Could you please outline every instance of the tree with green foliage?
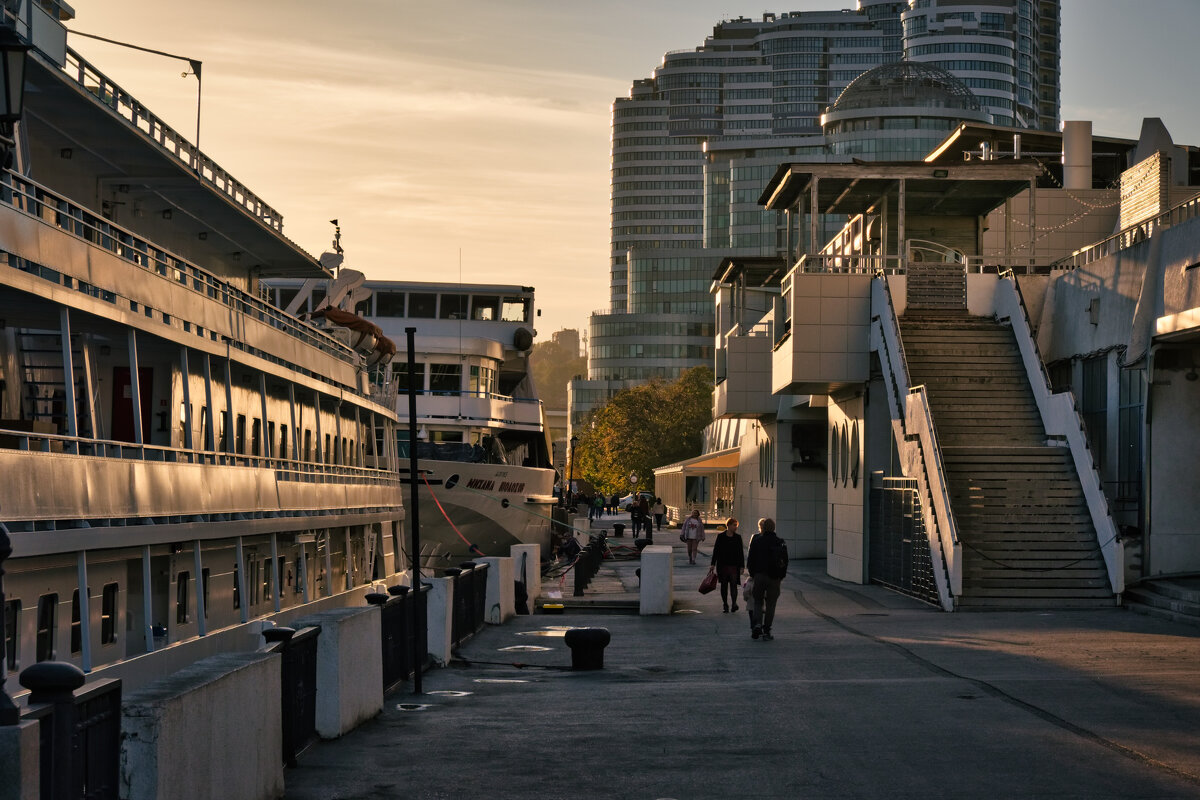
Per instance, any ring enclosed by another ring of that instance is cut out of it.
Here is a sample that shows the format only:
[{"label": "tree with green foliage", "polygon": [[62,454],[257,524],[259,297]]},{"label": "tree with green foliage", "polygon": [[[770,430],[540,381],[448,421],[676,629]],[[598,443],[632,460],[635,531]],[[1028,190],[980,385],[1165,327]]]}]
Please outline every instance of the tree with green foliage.
[{"label": "tree with green foliage", "polygon": [[631,489],[627,478],[631,472],[639,476],[638,490],[654,490],[653,468],[701,455],[703,430],[711,421],[713,374],[707,366],[689,369],[674,382],[657,380],[617,392],[606,405],[593,411],[578,431],[575,474],[591,482],[602,492],[625,494]]},{"label": "tree with green foliage", "polygon": [[530,368],[535,386],[546,409],[567,409],[567,383],[576,376],[585,377],[587,372],[586,357],[553,340],[535,343],[529,357]]}]

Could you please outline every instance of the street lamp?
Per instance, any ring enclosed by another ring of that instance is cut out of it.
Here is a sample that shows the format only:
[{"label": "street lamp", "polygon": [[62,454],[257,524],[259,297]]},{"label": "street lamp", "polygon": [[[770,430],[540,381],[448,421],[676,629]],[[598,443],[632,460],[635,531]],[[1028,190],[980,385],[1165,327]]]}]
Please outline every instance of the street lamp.
[{"label": "street lamp", "polygon": [[20,120],[23,108],[24,79],[27,53],[30,48],[15,32],[11,27],[0,27],[0,122],[13,123]]},{"label": "street lamp", "polygon": [[572,436],[569,441],[570,447],[568,481],[566,495],[568,499],[567,504],[568,506],[572,505],[571,498],[573,479],[573,474],[575,463],[575,452],[578,442],[578,436]]}]

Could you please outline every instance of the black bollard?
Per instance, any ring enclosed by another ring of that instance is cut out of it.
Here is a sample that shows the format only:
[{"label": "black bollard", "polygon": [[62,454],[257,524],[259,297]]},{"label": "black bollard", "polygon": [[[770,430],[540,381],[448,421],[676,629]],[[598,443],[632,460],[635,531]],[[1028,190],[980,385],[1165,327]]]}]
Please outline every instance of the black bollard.
[{"label": "black bollard", "polygon": [[44,703],[52,706],[48,738],[43,732],[42,747],[49,746],[50,756],[42,755],[42,763],[49,766],[49,774],[42,774],[43,798],[66,798],[79,795],[74,791],[85,784],[82,761],[76,757],[76,738],[77,712],[74,700],[74,691],[84,685],[86,679],[82,670],[67,662],[45,661],[30,666],[20,673],[19,684],[31,691],[28,699],[31,706]]},{"label": "black bollard", "polygon": [[577,628],[566,631],[564,638],[566,644],[571,649],[572,661],[572,669],[578,671],[603,669],[603,651],[611,640],[610,632],[604,627],[597,628]]}]

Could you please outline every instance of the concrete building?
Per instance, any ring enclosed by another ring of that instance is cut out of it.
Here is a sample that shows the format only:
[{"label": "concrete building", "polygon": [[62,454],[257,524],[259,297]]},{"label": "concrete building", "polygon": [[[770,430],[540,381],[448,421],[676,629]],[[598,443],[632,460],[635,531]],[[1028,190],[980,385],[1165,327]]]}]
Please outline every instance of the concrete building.
[{"label": "concrete building", "polygon": [[[1200,156],[1194,148],[1175,146],[1159,120],[1147,120],[1139,141],[1093,137],[1088,123],[1068,123],[1064,134],[970,123],[958,127],[923,163],[783,164],[761,197],[763,204],[805,222],[793,231],[786,260],[728,259],[712,284],[718,327],[714,418],[743,425],[732,503],[739,518],[774,517],[797,557],[826,557],[829,574],[853,582],[879,582],[950,609],[970,605],[1013,607],[1110,604],[1144,578],[1200,570],[1200,538],[1187,522],[1187,498],[1200,489],[1200,471],[1187,456],[1199,436],[1197,366],[1200,362],[1200,270]],[[843,214],[849,221],[838,235],[824,240],[812,209]]]},{"label": "concrete building", "polygon": [[[610,303],[590,316],[588,379],[574,382],[570,391],[571,419],[575,424],[619,389],[654,378],[673,379],[690,367],[712,364],[714,327],[708,285],[713,272],[725,257],[780,256],[784,239],[781,214],[765,214],[754,203],[767,177],[781,160],[895,157],[894,146],[907,140],[914,159],[927,151],[914,133],[940,140],[951,125],[948,119],[916,130],[917,114],[861,114],[864,108],[835,108],[844,90],[869,69],[899,63],[910,49],[928,70],[910,66],[906,71],[927,77],[944,68],[986,102],[965,103],[955,121],[1020,120],[1017,124],[1055,128],[1058,104],[1058,1],[1003,0],[981,4],[860,0],[856,10],[795,12],[721,21],[700,47],[668,53],[650,78],[635,80],[628,96],[614,101],[612,123]],[[1014,113],[1028,91],[1038,100],[1037,109]],[[904,96],[879,96],[877,101],[905,103]],[[865,86],[857,93],[859,101],[870,95]],[[828,134],[846,144],[832,147]],[[1027,70],[1026,56],[1040,68]]]}]

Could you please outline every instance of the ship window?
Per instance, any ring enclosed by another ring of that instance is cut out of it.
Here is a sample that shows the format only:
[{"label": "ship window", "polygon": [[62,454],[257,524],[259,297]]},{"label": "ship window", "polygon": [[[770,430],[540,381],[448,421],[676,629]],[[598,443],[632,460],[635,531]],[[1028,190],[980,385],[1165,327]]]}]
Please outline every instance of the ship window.
[{"label": "ship window", "polygon": [[204,616],[207,620],[209,616],[209,588],[210,568],[202,568],[202,588],[201,590],[204,603]]},{"label": "ship window", "polygon": [[180,572],[177,577],[176,618],[176,624],[188,624],[188,594],[190,578],[190,572]]},{"label": "ship window", "polygon": [[257,456],[264,455],[261,451],[262,443],[262,438],[261,429],[262,425],[260,419],[254,418],[252,422],[251,431],[251,454]]},{"label": "ship window", "polygon": [[461,364],[444,364],[430,363],[429,390],[434,394],[458,394],[461,390]]},{"label": "ship window", "polygon": [[236,416],[235,443],[235,452],[242,455],[246,454],[246,417],[243,413]]},{"label": "ship window", "polygon": [[36,661],[41,662],[55,659],[56,654],[55,644],[56,632],[56,622],[58,598],[58,594],[45,594],[38,599],[37,616]]},{"label": "ship window", "polygon": [[262,561],[262,599],[265,601],[273,598],[273,588],[274,584],[270,558],[267,558]]},{"label": "ship window", "polygon": [[444,319],[465,319],[467,310],[467,296],[458,294],[443,294],[441,300],[439,318]]},{"label": "ship window", "polygon": [[260,566],[252,551],[246,558],[247,570],[248,573],[245,582],[250,594],[249,599],[249,605],[252,607],[259,603],[262,585],[260,581]]},{"label": "ship window", "polygon": [[279,458],[283,459],[287,459],[288,455],[288,428],[285,424],[280,426],[279,451]]},{"label": "ship window", "polygon": [[[399,394],[407,394],[409,387],[409,375],[407,363],[399,364],[393,363],[393,378]],[[419,393],[424,389],[425,373],[425,363],[415,362],[414,366],[414,377],[412,384],[415,391]]]},{"label": "ship window", "polygon": [[415,293],[411,293],[408,299],[408,316],[411,318],[435,318],[436,314],[437,294]]},{"label": "ship window", "polygon": [[70,649],[72,654],[80,653],[82,649],[82,634],[81,607],[79,591],[77,588],[73,593],[72,600],[71,636]]},{"label": "ship window", "polygon": [[324,436],[324,442],[322,454],[322,459],[325,464],[333,463],[334,457],[334,452],[331,448],[330,443],[330,434],[326,433]]},{"label": "ship window", "polygon": [[279,309],[286,309],[295,298],[299,292],[297,289],[292,289],[282,288],[277,290],[278,300],[276,304]]},{"label": "ship window", "polygon": [[312,448],[312,431],[309,429],[305,429],[304,433],[304,437],[303,460],[307,462],[311,460]]},{"label": "ship window", "polygon": [[371,316],[371,299],[369,296],[368,298],[356,304],[353,311],[360,316],[366,317]]},{"label": "ship window", "polygon": [[527,322],[529,318],[529,298],[504,298],[502,302],[502,313],[501,320],[507,322]]},{"label": "ship window", "polygon": [[401,292],[377,292],[375,296],[376,300],[376,311],[375,316],[380,317],[403,317],[405,313],[405,295]]},{"label": "ship window", "polygon": [[499,315],[499,298],[495,296],[473,296],[471,317],[473,320],[488,321],[494,321],[498,319]]},{"label": "ship window", "polygon": [[5,659],[8,672],[15,673],[19,668],[19,627],[21,604],[19,600],[6,601],[4,610],[5,618]]},{"label": "ship window", "polygon": [[495,391],[495,378],[496,374],[494,369],[488,367],[476,366],[470,366],[469,389],[470,392],[481,396],[490,394]]},{"label": "ship window", "polygon": [[103,645],[115,643],[117,638],[116,630],[117,604],[119,589],[118,582],[106,584],[103,588],[101,610],[101,644]]},{"label": "ship window", "polygon": [[220,423],[219,432],[219,442],[216,449],[221,452],[226,451],[227,445],[227,441],[229,417],[228,411],[221,411],[219,419]]}]

